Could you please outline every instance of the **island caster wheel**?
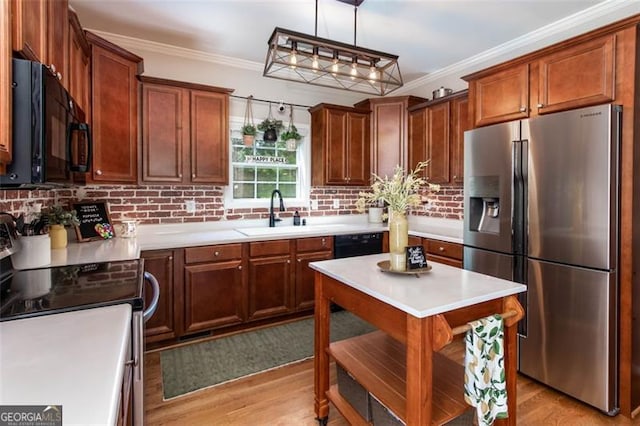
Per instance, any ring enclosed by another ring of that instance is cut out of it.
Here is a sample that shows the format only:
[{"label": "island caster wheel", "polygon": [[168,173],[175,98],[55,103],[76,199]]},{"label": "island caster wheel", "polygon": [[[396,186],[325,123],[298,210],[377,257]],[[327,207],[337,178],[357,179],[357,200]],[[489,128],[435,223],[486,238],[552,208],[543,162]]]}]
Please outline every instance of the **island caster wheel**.
[{"label": "island caster wheel", "polygon": [[327,426],[328,422],[328,415],[327,417],[319,418],[317,418],[317,420],[319,424],[319,426]]}]

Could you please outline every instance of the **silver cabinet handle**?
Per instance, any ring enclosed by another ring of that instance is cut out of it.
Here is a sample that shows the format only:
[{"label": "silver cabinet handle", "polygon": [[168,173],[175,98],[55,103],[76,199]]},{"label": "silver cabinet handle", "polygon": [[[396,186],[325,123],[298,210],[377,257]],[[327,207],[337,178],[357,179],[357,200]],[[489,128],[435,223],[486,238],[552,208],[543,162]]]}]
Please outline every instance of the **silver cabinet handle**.
[{"label": "silver cabinet handle", "polygon": [[192,174],[192,179],[195,179],[196,178],[196,174],[194,174],[196,173]]},{"label": "silver cabinet handle", "polygon": [[326,244],[326,239],[324,238],[323,237],[321,241],[323,246],[327,245]]},{"label": "silver cabinet handle", "polygon": [[522,112],[526,112],[527,110],[527,108],[523,106],[521,107],[520,107],[519,111]]},{"label": "silver cabinet handle", "polygon": [[537,105],[538,108],[543,108],[544,106],[544,104],[540,103],[538,104]]},{"label": "silver cabinet handle", "polygon": [[182,173],[179,173],[178,176],[180,178],[182,178]]},{"label": "silver cabinet handle", "polygon": [[242,265],[239,265],[238,268],[238,270],[242,270]]},{"label": "silver cabinet handle", "polygon": [[100,176],[104,173],[102,171],[98,169],[97,171],[96,169],[96,175]]},{"label": "silver cabinet handle", "polygon": [[289,260],[288,259],[286,263],[289,264],[292,262]]},{"label": "silver cabinet handle", "polygon": [[300,263],[302,262],[302,259],[298,259],[297,262]]},{"label": "silver cabinet handle", "polygon": [[453,179],[457,179],[458,177],[459,176],[455,175],[454,174]]},{"label": "silver cabinet handle", "polygon": [[144,279],[151,284],[153,292],[151,302],[146,310],[143,311],[143,318],[144,322],[148,321],[153,315],[157,309],[160,295],[160,289],[159,284],[156,278],[152,274],[148,272],[144,272]]}]

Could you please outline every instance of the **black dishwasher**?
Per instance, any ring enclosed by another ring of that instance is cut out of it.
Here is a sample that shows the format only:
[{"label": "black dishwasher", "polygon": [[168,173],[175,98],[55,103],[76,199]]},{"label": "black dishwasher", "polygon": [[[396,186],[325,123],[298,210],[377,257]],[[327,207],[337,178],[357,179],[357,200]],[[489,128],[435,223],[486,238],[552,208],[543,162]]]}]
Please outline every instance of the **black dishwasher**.
[{"label": "black dishwasher", "polygon": [[375,233],[369,233],[342,235],[338,235],[334,237],[334,258],[343,258],[382,253],[382,232],[377,232]]}]

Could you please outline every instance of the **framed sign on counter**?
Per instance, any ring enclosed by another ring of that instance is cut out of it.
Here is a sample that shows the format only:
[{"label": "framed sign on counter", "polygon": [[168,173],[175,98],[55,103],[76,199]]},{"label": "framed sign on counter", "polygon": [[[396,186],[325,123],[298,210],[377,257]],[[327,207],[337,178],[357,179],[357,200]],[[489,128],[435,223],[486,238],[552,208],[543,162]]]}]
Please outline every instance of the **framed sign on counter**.
[{"label": "framed sign on counter", "polygon": [[109,216],[108,206],[106,202],[72,202],[71,207],[77,212],[77,216],[80,223],[75,229],[78,241],[82,242],[114,238],[115,232]]}]

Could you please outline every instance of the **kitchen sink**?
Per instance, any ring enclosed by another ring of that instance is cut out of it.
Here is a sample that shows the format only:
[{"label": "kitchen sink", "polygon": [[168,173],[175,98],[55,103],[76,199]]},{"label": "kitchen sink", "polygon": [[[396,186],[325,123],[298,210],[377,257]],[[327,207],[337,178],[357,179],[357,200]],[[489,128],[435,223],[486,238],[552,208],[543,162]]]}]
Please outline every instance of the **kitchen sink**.
[{"label": "kitchen sink", "polygon": [[241,228],[236,228],[235,230],[247,236],[258,236],[281,235],[296,235],[323,232],[331,232],[344,230],[348,225],[342,224],[326,224],[324,225],[289,226],[263,227]]}]

